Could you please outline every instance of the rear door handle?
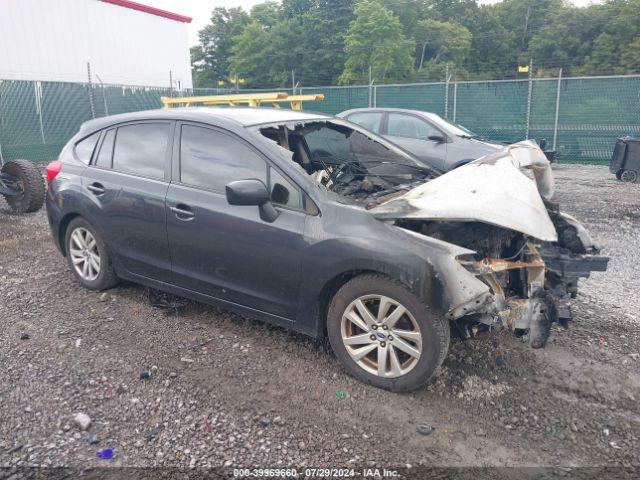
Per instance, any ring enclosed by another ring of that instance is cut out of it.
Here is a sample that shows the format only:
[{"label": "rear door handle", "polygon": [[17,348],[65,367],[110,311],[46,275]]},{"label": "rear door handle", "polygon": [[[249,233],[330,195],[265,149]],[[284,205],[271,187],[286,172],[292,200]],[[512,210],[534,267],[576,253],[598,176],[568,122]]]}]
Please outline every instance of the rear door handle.
[{"label": "rear door handle", "polygon": [[105,190],[103,185],[97,182],[95,182],[87,186],[87,189],[96,195],[101,195],[105,193]]},{"label": "rear door handle", "polygon": [[191,209],[191,208],[186,205],[182,204],[178,204],[178,205],[174,207],[170,207],[170,209],[175,215],[179,219],[185,221],[190,221],[195,217],[195,213]]}]

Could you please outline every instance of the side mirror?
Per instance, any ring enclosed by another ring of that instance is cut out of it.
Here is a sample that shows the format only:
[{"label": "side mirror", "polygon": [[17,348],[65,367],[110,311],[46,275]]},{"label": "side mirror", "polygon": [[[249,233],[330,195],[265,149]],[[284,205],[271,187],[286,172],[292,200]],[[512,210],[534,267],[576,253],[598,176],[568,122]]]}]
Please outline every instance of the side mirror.
[{"label": "side mirror", "polygon": [[264,221],[271,223],[278,217],[279,213],[272,204],[269,192],[266,186],[262,181],[255,179],[249,179],[231,182],[225,186],[226,196],[227,200],[230,205],[247,206],[259,206],[260,216]]},{"label": "side mirror", "polygon": [[427,137],[429,141],[434,141],[438,143],[442,143],[446,140],[444,136],[440,135],[431,135]]}]

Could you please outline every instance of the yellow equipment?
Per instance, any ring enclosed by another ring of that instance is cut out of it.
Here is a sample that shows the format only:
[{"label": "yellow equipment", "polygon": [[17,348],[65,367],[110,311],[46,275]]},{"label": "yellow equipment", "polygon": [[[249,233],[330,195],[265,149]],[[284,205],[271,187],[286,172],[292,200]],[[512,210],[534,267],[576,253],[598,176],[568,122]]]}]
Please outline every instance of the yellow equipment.
[{"label": "yellow equipment", "polygon": [[246,105],[252,107],[259,107],[263,104],[269,104],[276,108],[280,108],[280,103],[285,102],[289,102],[292,110],[302,110],[302,102],[307,101],[319,101],[324,100],[324,94],[290,95],[283,92],[275,92],[271,93],[255,93],[205,96],[181,97],[160,97],[165,109],[182,106],[189,107],[197,105],[206,106],[235,106]]}]

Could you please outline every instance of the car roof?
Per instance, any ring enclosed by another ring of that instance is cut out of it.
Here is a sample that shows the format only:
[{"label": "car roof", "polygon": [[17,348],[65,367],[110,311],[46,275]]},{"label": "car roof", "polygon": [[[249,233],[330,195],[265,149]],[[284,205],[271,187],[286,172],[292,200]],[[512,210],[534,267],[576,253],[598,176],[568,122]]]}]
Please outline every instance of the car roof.
[{"label": "car roof", "polygon": [[336,116],[343,118],[348,115],[355,113],[376,112],[388,112],[407,113],[421,115],[429,117],[429,116],[438,115],[434,113],[422,110],[409,109],[393,108],[384,108],[373,107],[369,108],[359,108],[347,110],[337,114]]},{"label": "car roof", "polygon": [[87,121],[82,125],[81,130],[96,130],[120,123],[141,120],[187,120],[208,123],[213,121],[222,122],[229,121],[244,127],[269,123],[280,123],[296,121],[302,121],[325,120],[332,117],[328,115],[295,110],[271,108],[233,107],[184,107],[182,108],[160,109],[120,114]]}]

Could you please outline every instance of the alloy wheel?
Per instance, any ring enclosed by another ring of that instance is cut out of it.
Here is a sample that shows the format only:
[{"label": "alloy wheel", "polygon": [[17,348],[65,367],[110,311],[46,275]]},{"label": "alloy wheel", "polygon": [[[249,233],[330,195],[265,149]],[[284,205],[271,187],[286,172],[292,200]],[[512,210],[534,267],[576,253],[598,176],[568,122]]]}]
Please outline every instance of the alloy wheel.
[{"label": "alloy wheel", "polygon": [[89,281],[94,281],[100,273],[101,261],[97,243],[95,238],[90,231],[82,227],[78,227],[71,233],[70,238],[69,252],[74,267],[79,276],[84,280]]},{"label": "alloy wheel", "polygon": [[395,378],[406,374],[415,367],[422,353],[422,338],[418,324],[409,310],[399,302],[389,297],[381,295],[366,295],[358,298],[349,304],[342,315],[341,326],[341,336],[348,355],[365,371],[383,378]]}]

